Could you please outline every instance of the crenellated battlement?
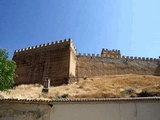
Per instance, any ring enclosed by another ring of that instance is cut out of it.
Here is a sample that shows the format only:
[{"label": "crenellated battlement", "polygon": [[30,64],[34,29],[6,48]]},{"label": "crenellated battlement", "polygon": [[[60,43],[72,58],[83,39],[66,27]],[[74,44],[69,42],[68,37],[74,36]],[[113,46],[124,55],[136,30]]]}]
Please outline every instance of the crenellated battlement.
[{"label": "crenellated battlement", "polygon": [[121,57],[121,55],[120,50],[113,50],[115,49],[111,50],[105,49],[103,47],[101,54],[102,57],[114,59],[120,59]]},{"label": "crenellated battlement", "polygon": [[154,62],[152,61],[158,62],[160,60],[156,58],[153,58],[143,57],[139,57],[127,56],[122,56],[121,60],[122,59],[123,59],[131,61],[143,61]]},{"label": "crenellated battlement", "polygon": [[[143,71],[143,69],[140,71],[142,75],[143,74],[147,72],[151,74],[153,74],[153,72],[157,65],[159,65],[160,61],[160,57],[158,58],[139,57],[127,56],[122,56],[121,58],[121,51],[119,50],[114,50],[102,49],[101,54],[85,54],[87,53],[81,54],[82,53],[76,54],[76,49],[73,43],[71,38],[67,39],[62,40],[34,46],[17,50],[15,50],[14,54],[13,59],[16,63],[17,67],[16,69],[16,73],[18,76],[15,80],[15,84],[23,84],[38,83],[43,84],[43,80],[47,75],[51,80],[51,85],[56,85],[67,84],[76,81],[75,77],[86,75],[86,74],[91,75],[96,75],[117,74],[132,73],[137,74],[137,70],[147,66],[147,71]],[[158,68],[156,74],[158,73],[159,75],[159,70]],[[143,63],[142,65],[140,64]],[[131,68],[134,67],[133,69]]]},{"label": "crenellated battlement", "polygon": [[99,54],[91,54],[87,53],[89,54],[83,53],[84,54],[79,53],[78,55],[77,53],[77,57],[93,57],[91,58],[97,57],[101,57],[101,55]]},{"label": "crenellated battlement", "polygon": [[[75,74],[76,64],[76,49],[73,43],[71,38],[67,39],[44,44],[42,44],[30,47],[17,50],[14,53],[13,59],[16,63],[17,67],[16,70],[16,74],[19,76],[15,78],[15,84],[23,84],[38,83],[43,84],[43,80],[47,75],[51,80],[51,85],[56,85],[67,84],[71,82],[76,81],[74,78],[76,73]],[[72,74],[72,79],[71,77]]]},{"label": "crenellated battlement", "polygon": [[[79,53],[75,56],[80,57],[85,57],[90,58],[88,57],[93,58],[101,58],[106,59],[104,58],[109,59],[116,59],[130,61],[141,61],[152,62],[156,62],[160,61],[160,59],[155,58],[141,57],[127,56],[117,57],[116,55],[105,57],[101,54],[92,54],[86,53],[88,54],[84,53],[82,54],[80,53]],[[110,50],[110,52],[114,52],[114,50]]]},{"label": "crenellated battlement", "polygon": [[30,47],[26,48],[22,48],[22,49],[15,50],[14,54],[19,54],[20,53],[33,51],[38,50],[49,48],[53,47],[51,48],[55,49],[60,48],[61,49],[63,45],[70,45],[70,46],[74,52],[75,53],[76,53],[76,49],[73,43],[71,38],[67,39],[66,39],[58,41],[48,43],[44,44],[42,44]]},{"label": "crenellated battlement", "polygon": [[107,53],[116,54],[120,54],[120,50],[114,50],[116,49],[111,50],[105,49],[103,47],[102,52],[103,54],[103,52]]}]

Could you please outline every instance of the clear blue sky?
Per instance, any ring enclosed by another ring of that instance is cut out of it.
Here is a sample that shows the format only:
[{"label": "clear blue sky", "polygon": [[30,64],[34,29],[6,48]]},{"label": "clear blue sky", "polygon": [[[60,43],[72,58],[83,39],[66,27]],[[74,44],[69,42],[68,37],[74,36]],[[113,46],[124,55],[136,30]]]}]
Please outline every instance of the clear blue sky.
[{"label": "clear blue sky", "polygon": [[14,50],[28,47],[50,42],[67,38],[72,38],[73,41],[77,49],[77,53],[97,53],[95,54],[101,53],[102,48],[115,49],[120,49],[122,55],[129,56],[149,57],[153,57],[158,58],[160,55],[160,0],[0,0],[0,48],[6,48],[10,53],[10,59],[13,57]]}]

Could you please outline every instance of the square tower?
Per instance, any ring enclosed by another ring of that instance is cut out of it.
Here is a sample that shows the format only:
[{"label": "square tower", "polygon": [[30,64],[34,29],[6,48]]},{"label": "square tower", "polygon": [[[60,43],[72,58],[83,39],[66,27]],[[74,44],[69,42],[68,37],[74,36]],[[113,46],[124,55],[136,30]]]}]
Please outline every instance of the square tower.
[{"label": "square tower", "polygon": [[36,83],[43,84],[44,80],[46,76],[50,78],[50,82],[51,86],[55,86],[69,83],[75,81],[76,60],[76,50],[73,44],[71,39],[66,40],[66,38],[63,42],[61,39],[58,43],[58,41],[50,43],[32,47],[19,50],[16,50],[14,53],[13,59],[16,63],[17,67],[16,69],[16,73],[17,77],[15,79],[15,85],[22,84],[27,84]]}]

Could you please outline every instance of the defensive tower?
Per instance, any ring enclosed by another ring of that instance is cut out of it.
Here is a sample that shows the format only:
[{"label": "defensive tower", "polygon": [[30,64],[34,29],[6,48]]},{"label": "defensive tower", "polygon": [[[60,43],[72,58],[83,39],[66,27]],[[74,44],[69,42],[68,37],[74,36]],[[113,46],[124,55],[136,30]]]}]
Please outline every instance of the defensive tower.
[{"label": "defensive tower", "polygon": [[17,65],[16,72],[17,76],[15,79],[15,84],[25,84],[38,83],[43,84],[43,81],[45,76],[49,77],[51,81],[50,82],[52,86],[60,85],[63,84],[67,84],[71,82],[75,81],[76,57],[76,50],[73,44],[71,39],[66,40],[66,38],[63,42],[61,39],[58,43],[58,41],[37,46],[35,46],[23,49],[17,50],[14,53],[13,59],[16,63]]},{"label": "defensive tower", "polygon": [[121,55],[120,50],[112,50],[104,49],[103,47],[101,54],[102,57],[114,59],[120,59],[121,57]]}]

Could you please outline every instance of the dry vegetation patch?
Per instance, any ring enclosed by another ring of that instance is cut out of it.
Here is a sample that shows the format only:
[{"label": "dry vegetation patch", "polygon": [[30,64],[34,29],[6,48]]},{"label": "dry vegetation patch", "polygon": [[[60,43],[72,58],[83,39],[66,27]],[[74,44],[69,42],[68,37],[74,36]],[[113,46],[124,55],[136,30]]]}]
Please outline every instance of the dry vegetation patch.
[{"label": "dry vegetation patch", "polygon": [[148,75],[110,75],[112,76],[107,76],[90,78],[82,79],[84,78],[79,79],[79,82],[73,84],[65,85],[54,87],[50,87],[49,93],[47,94],[42,93],[42,90],[43,86],[38,84],[26,85],[21,85],[14,87],[14,88],[4,92],[0,92],[0,97],[3,98],[9,98],[30,99],[48,99],[69,98],[111,98],[126,97],[155,96],[160,96],[160,77],[156,76]]}]

